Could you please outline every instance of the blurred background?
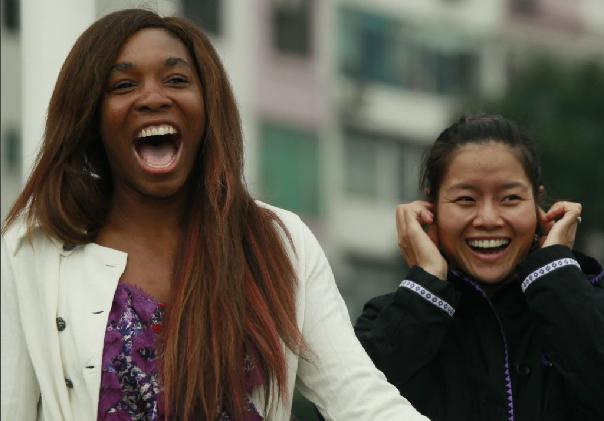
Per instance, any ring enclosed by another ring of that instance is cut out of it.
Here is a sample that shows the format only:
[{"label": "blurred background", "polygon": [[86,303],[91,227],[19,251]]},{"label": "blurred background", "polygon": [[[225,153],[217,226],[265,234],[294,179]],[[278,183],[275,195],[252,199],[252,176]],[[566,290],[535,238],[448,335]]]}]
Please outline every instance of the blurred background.
[{"label": "blurred background", "polygon": [[[42,136],[45,111],[60,65],[79,34],[95,19],[111,11],[128,7],[144,7],[166,15],[177,14],[196,22],[208,32],[228,71],[240,108],[246,144],[246,179],[253,196],[298,213],[310,226],[325,249],[354,322],[368,298],[394,290],[407,270],[396,248],[394,205],[418,198],[418,169],[422,154],[444,128],[464,113],[487,111],[499,113],[520,123],[539,145],[549,200],[568,199],[584,203],[583,219],[576,246],[604,261],[604,8],[604,0],[172,0],[141,1],[109,0],[1,0],[1,210],[3,219],[29,172]],[[294,410],[299,420],[316,419],[309,404],[297,396]]]}]

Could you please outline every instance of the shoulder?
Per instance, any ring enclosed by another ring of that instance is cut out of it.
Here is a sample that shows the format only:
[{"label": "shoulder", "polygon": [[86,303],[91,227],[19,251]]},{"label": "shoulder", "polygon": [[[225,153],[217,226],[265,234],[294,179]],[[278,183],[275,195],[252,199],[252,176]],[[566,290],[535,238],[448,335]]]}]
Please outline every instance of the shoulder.
[{"label": "shoulder", "polygon": [[375,320],[382,311],[392,305],[397,297],[395,291],[387,294],[378,296],[371,299],[364,304],[361,314],[358,317],[355,324],[355,331],[360,335]]},{"label": "shoulder", "polygon": [[269,211],[277,218],[281,225],[280,228],[286,231],[281,233],[290,241],[297,246],[310,240],[313,241],[314,237],[310,230],[307,226],[296,213],[256,200],[254,201],[259,208]]},{"label": "shoulder", "polygon": [[523,291],[528,290],[529,286],[534,284],[534,281],[541,278],[564,279],[569,276],[582,276],[587,280],[595,287],[602,287],[604,280],[604,271],[601,265],[597,260],[587,256],[576,250],[572,250],[566,246],[558,245],[549,245],[551,246],[535,249],[518,265],[518,273],[522,282],[521,286]]},{"label": "shoulder", "polygon": [[604,287],[604,269],[599,261],[592,257],[584,254],[577,250],[572,250],[574,257],[579,264],[581,269],[586,276],[594,286]]},{"label": "shoulder", "polygon": [[273,213],[280,222],[282,224],[280,228],[282,238],[292,260],[300,265],[312,265],[318,262],[322,262],[325,258],[323,250],[319,242],[311,230],[301,219],[298,215],[293,212],[270,205],[257,200],[256,205]]},{"label": "shoulder", "polygon": [[40,226],[35,223],[28,231],[28,223],[25,217],[21,216],[14,221],[2,234],[2,248],[5,248],[7,254],[11,256],[15,256],[25,249],[33,251],[46,250],[55,250],[59,252],[62,246],[59,241],[48,236]]},{"label": "shoulder", "polygon": [[375,309],[379,310],[389,305],[395,301],[396,297],[396,291],[392,292],[386,294],[375,297],[365,303],[363,311],[371,309]]},{"label": "shoulder", "polygon": [[291,211],[280,208],[266,203],[258,200],[254,200],[256,204],[259,208],[267,210],[274,214],[290,231],[290,229],[297,230],[302,229],[305,225],[302,221],[298,215]]}]

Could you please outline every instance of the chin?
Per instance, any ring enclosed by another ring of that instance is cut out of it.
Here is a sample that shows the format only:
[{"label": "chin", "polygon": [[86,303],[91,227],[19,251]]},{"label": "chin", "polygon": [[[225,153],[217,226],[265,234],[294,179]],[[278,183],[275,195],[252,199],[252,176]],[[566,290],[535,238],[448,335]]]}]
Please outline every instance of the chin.
[{"label": "chin", "polygon": [[490,265],[477,265],[467,264],[467,262],[461,262],[459,261],[453,265],[460,269],[459,270],[468,275],[473,279],[481,283],[494,285],[504,281],[509,277],[512,272],[512,268]]},{"label": "chin", "polygon": [[487,284],[497,284],[502,282],[506,280],[511,274],[511,270],[504,270],[470,270],[466,272],[472,276],[472,277],[481,282]]}]

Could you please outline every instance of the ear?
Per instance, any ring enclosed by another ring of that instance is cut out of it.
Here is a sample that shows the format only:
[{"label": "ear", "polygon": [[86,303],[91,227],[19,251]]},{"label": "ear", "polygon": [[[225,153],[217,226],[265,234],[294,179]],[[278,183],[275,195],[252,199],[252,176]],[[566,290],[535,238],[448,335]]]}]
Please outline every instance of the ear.
[{"label": "ear", "polygon": [[545,197],[546,193],[545,189],[543,185],[540,185],[538,191],[536,201],[539,206],[543,201]]},{"label": "ear", "polygon": [[540,185],[537,193],[536,202],[536,211],[537,219],[536,234],[537,238],[538,238],[544,235],[545,231],[544,223],[543,219],[545,212],[541,207],[546,195],[545,189],[543,185]]}]

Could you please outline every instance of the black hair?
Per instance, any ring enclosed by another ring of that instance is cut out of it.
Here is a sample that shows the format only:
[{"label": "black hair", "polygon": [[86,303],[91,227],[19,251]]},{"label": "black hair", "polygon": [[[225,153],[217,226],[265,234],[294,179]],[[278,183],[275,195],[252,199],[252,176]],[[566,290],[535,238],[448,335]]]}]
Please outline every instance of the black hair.
[{"label": "black hair", "polygon": [[532,186],[533,194],[537,201],[541,180],[541,170],[535,146],[526,134],[513,122],[499,115],[480,114],[463,116],[450,126],[441,132],[434,143],[424,156],[421,168],[420,187],[429,201],[435,202],[438,197],[438,192],[443,178],[453,152],[463,145],[495,142],[507,145],[516,152],[521,163]]}]

